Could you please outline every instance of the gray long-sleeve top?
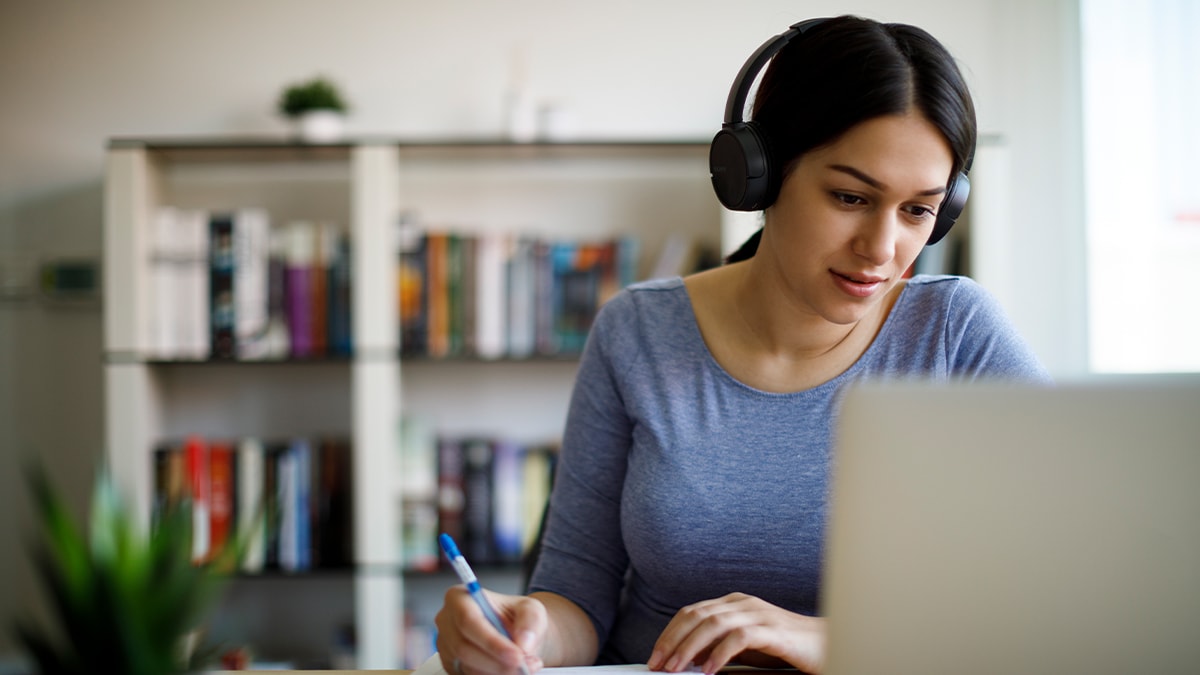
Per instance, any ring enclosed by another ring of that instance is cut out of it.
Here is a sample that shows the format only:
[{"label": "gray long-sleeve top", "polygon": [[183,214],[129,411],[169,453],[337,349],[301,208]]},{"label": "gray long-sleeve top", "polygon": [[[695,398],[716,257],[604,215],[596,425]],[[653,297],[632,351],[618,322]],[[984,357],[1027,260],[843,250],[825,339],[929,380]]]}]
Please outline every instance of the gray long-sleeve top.
[{"label": "gray long-sleeve top", "polygon": [[[968,278],[922,275],[910,280],[871,346],[849,370],[818,387],[793,393],[767,393],[738,382],[718,365],[704,343],[681,278],[640,283],[624,290],[603,307],[590,332],[571,401],[542,550],[530,589],[557,592],[578,604],[592,618],[601,646],[600,663],[645,663],[660,632],[682,606],[739,590],[800,614],[818,614],[829,471],[840,391],[862,378],[1014,379],[1050,382],[1050,377],[990,294]],[[912,424],[937,424],[937,410]]]}]

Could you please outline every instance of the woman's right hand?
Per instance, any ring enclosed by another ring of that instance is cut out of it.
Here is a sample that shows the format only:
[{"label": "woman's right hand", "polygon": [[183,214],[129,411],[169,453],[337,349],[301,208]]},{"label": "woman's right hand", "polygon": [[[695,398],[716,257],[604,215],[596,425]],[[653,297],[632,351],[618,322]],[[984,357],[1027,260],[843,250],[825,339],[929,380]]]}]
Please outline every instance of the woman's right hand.
[{"label": "woman's right hand", "polygon": [[531,597],[507,595],[483,591],[513,639],[507,639],[488,622],[479,607],[462,585],[455,585],[446,592],[443,605],[435,618],[437,630],[437,648],[444,668],[449,675],[518,675],[523,663],[531,673],[542,668],[543,664],[540,654],[548,624],[547,610],[543,603]]}]

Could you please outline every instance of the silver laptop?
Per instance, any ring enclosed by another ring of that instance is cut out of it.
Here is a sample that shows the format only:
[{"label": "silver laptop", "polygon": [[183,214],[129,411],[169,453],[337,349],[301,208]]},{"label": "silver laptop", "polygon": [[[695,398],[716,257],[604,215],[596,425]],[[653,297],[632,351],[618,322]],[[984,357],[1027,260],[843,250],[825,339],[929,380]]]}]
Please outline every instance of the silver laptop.
[{"label": "silver laptop", "polygon": [[1041,388],[1019,386],[902,384],[863,386],[848,393],[840,417],[834,469],[823,610],[829,621],[828,674],[1054,673],[1200,673],[1200,377],[1182,375],[1107,379]]}]

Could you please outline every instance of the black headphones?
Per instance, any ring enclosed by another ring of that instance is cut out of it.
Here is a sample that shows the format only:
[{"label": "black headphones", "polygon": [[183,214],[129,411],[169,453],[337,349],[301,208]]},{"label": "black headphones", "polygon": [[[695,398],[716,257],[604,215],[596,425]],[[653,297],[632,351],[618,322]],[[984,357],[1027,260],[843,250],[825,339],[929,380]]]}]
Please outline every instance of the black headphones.
[{"label": "black headphones", "polygon": [[[729,93],[722,127],[711,143],[709,160],[712,184],[719,200],[728,209],[738,211],[755,211],[764,209],[771,205],[777,196],[781,180],[781,170],[771,156],[763,133],[755,121],[743,121],[743,112],[749,91],[759,72],[771,58],[793,39],[828,19],[814,18],[793,24],[787,31],[768,40],[753,53],[740,70]],[[970,190],[970,182],[965,169],[951,181],[938,212],[934,228],[926,245],[935,244],[947,234],[963,210]],[[971,168],[969,159],[966,169]]]}]

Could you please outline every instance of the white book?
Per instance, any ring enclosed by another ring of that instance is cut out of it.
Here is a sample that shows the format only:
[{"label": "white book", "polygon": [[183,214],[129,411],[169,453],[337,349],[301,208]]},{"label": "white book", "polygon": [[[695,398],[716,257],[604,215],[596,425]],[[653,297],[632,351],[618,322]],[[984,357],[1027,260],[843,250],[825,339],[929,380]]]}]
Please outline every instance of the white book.
[{"label": "white book", "polygon": [[400,490],[405,499],[436,499],[438,487],[437,446],[437,433],[432,424],[426,419],[406,414],[400,421],[398,468]]},{"label": "white book", "polygon": [[269,293],[270,224],[267,212],[261,209],[242,209],[235,214],[233,240],[235,260],[234,295],[235,309],[235,333],[238,357],[245,359],[260,359],[268,356]]},{"label": "white book", "polygon": [[531,356],[535,350],[535,319],[536,285],[534,239],[525,237],[518,237],[511,245],[511,251],[507,264],[508,295],[507,352],[511,357],[522,358]]},{"label": "white book", "polygon": [[246,545],[240,567],[246,572],[257,572],[262,570],[265,560],[265,544],[266,532],[264,494],[264,460],[265,450],[260,440],[252,437],[243,439],[239,444],[237,476],[238,522],[237,532],[239,537],[245,537]]},{"label": "white book", "polygon": [[174,358],[179,350],[177,330],[180,308],[179,302],[180,264],[179,255],[180,239],[178,229],[181,225],[179,210],[170,206],[161,208],[155,213],[150,238],[148,319],[149,333],[148,337],[149,357],[166,359]]},{"label": "white book", "polygon": [[506,272],[509,244],[507,235],[500,233],[483,233],[478,236],[476,252],[476,351],[480,357],[488,359],[500,358],[505,355],[507,345],[508,283]]},{"label": "white book", "polygon": [[210,271],[209,250],[209,214],[201,210],[181,211],[179,232],[181,237],[179,252],[180,260],[179,300],[180,314],[177,326],[178,358],[205,359],[210,356],[210,307],[209,284]]}]

